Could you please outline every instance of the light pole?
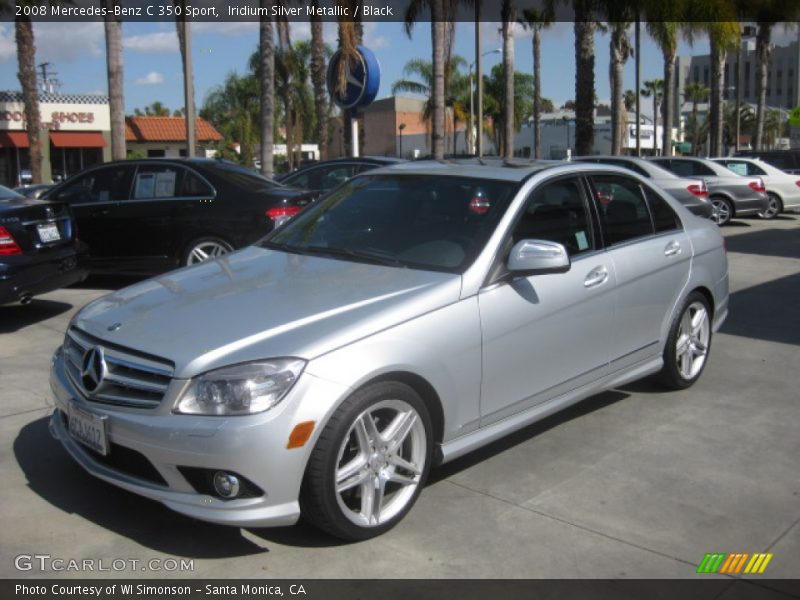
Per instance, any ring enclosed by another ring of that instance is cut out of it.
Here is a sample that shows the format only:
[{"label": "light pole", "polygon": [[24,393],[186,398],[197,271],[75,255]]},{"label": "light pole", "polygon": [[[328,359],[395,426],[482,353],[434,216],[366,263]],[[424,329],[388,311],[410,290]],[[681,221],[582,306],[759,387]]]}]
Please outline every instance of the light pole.
[{"label": "light pole", "polygon": [[[477,63],[478,67],[476,74],[478,78],[478,136],[477,144],[473,144],[473,151],[477,146],[478,152],[478,156],[482,156],[483,111],[482,94],[481,67],[481,58],[490,54],[502,53],[501,49],[497,48],[480,54],[469,66],[470,111],[469,128],[469,138],[472,139],[473,133],[474,114],[473,99],[474,90],[473,77],[473,69]],[[479,27],[480,23],[476,23],[476,27]]]},{"label": "light pole", "polygon": [[739,47],[736,82],[736,111],[735,150],[737,154],[740,149],[741,117],[742,92],[743,82],[743,70],[744,44],[745,40],[755,36],[755,28],[751,26],[744,26],[741,32],[740,49]]},{"label": "light pole", "polygon": [[567,116],[563,116],[562,118],[564,122],[566,130],[566,148],[565,159],[571,159],[570,144],[570,124],[569,120]]},{"label": "light pole", "polygon": [[401,123],[398,125],[399,135],[399,156],[401,159],[403,155],[402,150],[402,141],[403,131],[406,127],[406,123]]}]

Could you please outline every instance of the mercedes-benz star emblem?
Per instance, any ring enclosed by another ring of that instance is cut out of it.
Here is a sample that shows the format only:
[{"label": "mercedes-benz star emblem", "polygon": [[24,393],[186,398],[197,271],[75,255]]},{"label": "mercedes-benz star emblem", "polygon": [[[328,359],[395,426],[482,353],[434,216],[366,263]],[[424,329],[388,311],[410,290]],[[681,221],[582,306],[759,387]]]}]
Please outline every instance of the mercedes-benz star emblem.
[{"label": "mercedes-benz star emblem", "polygon": [[84,387],[87,392],[91,393],[95,391],[101,386],[106,375],[107,368],[102,347],[96,345],[86,352],[83,358],[81,372],[81,380]]}]

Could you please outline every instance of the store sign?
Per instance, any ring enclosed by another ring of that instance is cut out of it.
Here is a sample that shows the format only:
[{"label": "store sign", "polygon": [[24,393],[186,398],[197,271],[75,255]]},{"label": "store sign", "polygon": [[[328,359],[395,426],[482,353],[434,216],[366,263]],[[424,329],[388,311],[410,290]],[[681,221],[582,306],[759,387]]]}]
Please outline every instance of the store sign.
[{"label": "store sign", "polygon": [[[40,103],[41,127],[42,129],[75,131],[86,130],[110,130],[110,117],[108,105],[87,104]],[[22,103],[0,103],[0,130],[25,130],[27,119]]]}]

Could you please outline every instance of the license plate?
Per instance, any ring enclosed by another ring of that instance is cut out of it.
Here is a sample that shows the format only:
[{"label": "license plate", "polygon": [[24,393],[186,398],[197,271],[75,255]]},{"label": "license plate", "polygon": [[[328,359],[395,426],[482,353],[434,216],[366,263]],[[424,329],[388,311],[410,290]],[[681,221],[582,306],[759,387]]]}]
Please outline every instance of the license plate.
[{"label": "license plate", "polygon": [[108,454],[108,445],[106,427],[107,417],[94,414],[80,408],[74,404],[70,404],[69,409],[69,433],[73,438],[104,456]]},{"label": "license plate", "polygon": [[58,241],[62,238],[56,224],[41,224],[37,226],[37,232],[42,243],[49,243]]}]

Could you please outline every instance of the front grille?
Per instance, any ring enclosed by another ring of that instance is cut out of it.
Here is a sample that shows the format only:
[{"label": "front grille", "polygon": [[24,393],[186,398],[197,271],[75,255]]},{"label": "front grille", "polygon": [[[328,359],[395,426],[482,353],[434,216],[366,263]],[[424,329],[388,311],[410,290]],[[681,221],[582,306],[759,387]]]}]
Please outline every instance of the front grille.
[{"label": "front grille", "polygon": [[[162,359],[133,351],[102,341],[73,327],[68,330],[63,347],[67,375],[86,401],[137,408],[155,408],[159,406],[167,390],[174,372],[173,365]],[[102,348],[106,367],[105,374],[100,385],[89,393],[83,383],[82,368],[85,355],[91,348]]]},{"label": "front grille", "polygon": [[[81,448],[97,462],[117,472],[135,477],[151,483],[167,486],[167,482],[151,462],[142,454],[132,449],[109,442],[108,454],[104,456],[88,447],[81,444]],[[65,428],[69,429],[69,416],[60,410],[62,419]]]}]

